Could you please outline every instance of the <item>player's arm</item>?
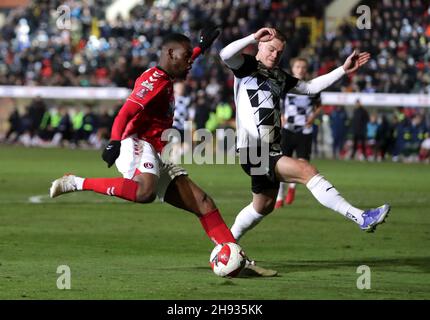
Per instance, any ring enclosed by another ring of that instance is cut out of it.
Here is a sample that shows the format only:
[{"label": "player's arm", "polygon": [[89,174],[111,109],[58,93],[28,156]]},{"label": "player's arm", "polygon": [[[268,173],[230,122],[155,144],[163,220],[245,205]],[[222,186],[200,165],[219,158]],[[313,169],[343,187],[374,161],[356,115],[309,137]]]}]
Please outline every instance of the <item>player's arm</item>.
[{"label": "player's arm", "polygon": [[231,69],[238,69],[244,64],[245,60],[242,54],[242,50],[251,44],[257,43],[256,38],[255,40],[254,33],[246,37],[235,41],[231,43],[225,47],[220,51],[220,56],[223,62]]},{"label": "player's arm", "polygon": [[287,96],[285,96],[285,98],[281,100],[281,117],[280,115],[281,121],[281,127],[284,127],[286,123],[287,120],[285,116],[285,110],[289,102],[289,100]]},{"label": "player's arm", "polygon": [[122,135],[126,127],[130,120],[142,110],[142,108],[138,103],[127,100],[121,108],[118,114],[115,118],[112,128],[111,133],[111,138],[109,144],[105,148],[102,155],[103,160],[108,164],[108,167],[111,167],[120,154],[121,141]]},{"label": "player's arm", "polygon": [[327,88],[341,78],[346,74],[352,73],[356,71],[370,59],[370,53],[365,52],[358,54],[355,50],[346,60],[343,66],[339,67],[331,72],[321,76],[308,81],[299,80],[296,86],[290,92],[301,94],[305,94],[309,95],[316,94]]},{"label": "player's arm", "polygon": [[307,121],[305,126],[308,127],[312,126],[315,120],[320,113],[321,113],[322,109],[322,105],[316,105],[314,109],[310,116],[309,117]]},{"label": "player's arm", "polygon": [[262,42],[270,41],[274,37],[276,33],[275,29],[269,28],[262,28],[255,33],[241,39],[235,41],[231,43],[225,47],[220,51],[220,56],[224,63],[231,69],[238,69],[245,63],[245,59],[241,51],[251,44],[254,44],[261,41]]},{"label": "player's arm", "polygon": [[[159,79],[153,81],[148,73],[145,78],[142,79],[141,77],[137,79],[132,93],[120,110],[114,121],[111,132],[111,140],[104,150],[102,156],[103,160],[111,167],[120,154],[121,140],[129,122],[139,113],[143,111],[158,94],[168,85],[168,81],[164,81]],[[152,87],[148,87],[143,85],[148,83],[148,80]]]}]

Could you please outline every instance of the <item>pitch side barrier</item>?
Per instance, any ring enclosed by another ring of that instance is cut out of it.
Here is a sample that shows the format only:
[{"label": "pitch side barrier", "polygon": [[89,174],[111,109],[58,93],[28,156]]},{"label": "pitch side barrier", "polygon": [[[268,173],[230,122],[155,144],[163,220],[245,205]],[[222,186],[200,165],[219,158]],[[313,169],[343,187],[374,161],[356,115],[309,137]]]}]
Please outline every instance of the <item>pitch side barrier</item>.
[{"label": "pitch side barrier", "polygon": [[[0,97],[17,98],[34,98],[39,96],[45,99],[80,100],[115,100],[126,99],[130,93],[130,90],[126,88],[110,87],[65,87],[47,86],[43,87],[31,86],[0,86]],[[329,92],[321,92],[322,105],[354,105],[358,99],[363,106],[380,107],[397,107],[401,106],[408,107],[430,107],[430,94],[413,94],[403,93],[399,94],[385,93],[351,93]]]}]

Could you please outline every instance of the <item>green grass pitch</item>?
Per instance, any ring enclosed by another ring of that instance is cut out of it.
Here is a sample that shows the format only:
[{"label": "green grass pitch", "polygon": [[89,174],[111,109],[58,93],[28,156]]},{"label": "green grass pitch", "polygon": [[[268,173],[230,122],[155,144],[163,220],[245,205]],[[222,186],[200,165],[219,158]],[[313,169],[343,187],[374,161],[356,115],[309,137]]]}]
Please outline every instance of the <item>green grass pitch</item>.
[{"label": "green grass pitch", "polygon": [[[213,246],[205,234],[199,222],[193,215],[159,202],[147,205],[136,204],[89,192],[69,194],[56,199],[48,199],[48,191],[51,181],[67,172],[93,177],[118,176],[116,169],[107,169],[97,151],[49,149],[30,149],[0,146],[0,299],[430,299],[430,169],[429,165],[348,162],[320,160],[314,162],[320,170],[352,204],[364,208],[375,206],[388,202],[393,206],[386,224],[380,225],[374,234],[363,233],[355,224],[318,204],[304,186],[298,186],[295,204],[275,212],[244,237],[241,243],[248,255],[264,266],[278,270],[280,275],[274,278],[251,278],[225,279],[216,277],[209,268],[208,259]],[[240,209],[251,201],[249,179],[237,165],[186,165],[192,178],[214,198],[229,227]],[[71,270],[71,290],[57,290],[57,267],[61,265],[68,265]],[[371,271],[371,290],[357,290],[357,268],[361,265],[368,265]]]}]

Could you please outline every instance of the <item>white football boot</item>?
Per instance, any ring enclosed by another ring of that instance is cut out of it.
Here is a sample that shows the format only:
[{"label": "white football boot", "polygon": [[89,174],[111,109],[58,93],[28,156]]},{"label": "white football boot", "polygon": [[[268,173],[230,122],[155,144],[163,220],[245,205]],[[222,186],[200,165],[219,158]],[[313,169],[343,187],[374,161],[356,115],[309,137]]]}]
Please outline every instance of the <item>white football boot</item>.
[{"label": "white football boot", "polygon": [[52,182],[52,185],[50,189],[50,197],[53,198],[66,193],[77,191],[77,186],[74,175],[64,175],[64,176]]}]

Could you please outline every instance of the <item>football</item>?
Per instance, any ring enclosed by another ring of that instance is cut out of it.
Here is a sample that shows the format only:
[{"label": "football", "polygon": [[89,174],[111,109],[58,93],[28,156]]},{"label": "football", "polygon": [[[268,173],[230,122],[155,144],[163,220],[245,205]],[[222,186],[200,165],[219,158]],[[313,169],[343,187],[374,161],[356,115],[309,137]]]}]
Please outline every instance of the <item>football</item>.
[{"label": "football", "polygon": [[246,261],[246,256],[241,246],[235,243],[229,242],[228,243],[218,244],[213,250],[210,256],[210,264],[214,273],[218,276],[223,277],[234,277],[238,275],[245,265]]}]

